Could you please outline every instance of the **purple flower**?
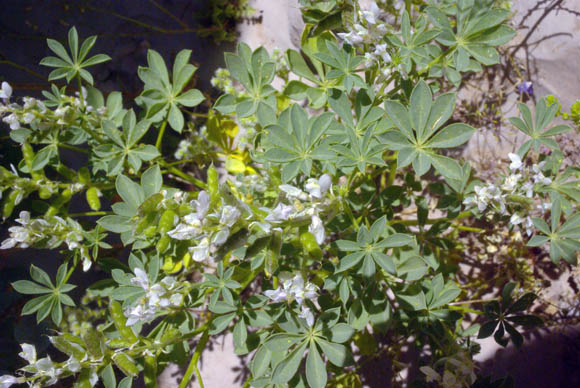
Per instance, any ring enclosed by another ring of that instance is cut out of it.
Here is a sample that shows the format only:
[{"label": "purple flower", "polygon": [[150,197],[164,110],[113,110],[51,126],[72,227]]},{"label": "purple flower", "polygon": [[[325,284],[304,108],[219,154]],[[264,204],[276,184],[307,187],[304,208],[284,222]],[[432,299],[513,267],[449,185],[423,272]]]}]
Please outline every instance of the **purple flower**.
[{"label": "purple flower", "polygon": [[533,83],[530,81],[527,81],[520,83],[517,88],[519,93],[522,94],[526,93],[524,94],[532,95],[533,93]]}]

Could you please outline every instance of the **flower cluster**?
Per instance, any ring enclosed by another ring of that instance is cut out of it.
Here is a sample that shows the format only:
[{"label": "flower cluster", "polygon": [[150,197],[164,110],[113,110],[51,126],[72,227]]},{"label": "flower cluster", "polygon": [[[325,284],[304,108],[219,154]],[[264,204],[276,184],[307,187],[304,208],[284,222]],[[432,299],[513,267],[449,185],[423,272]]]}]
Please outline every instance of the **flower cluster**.
[{"label": "flower cluster", "polygon": [[77,250],[83,259],[83,268],[86,272],[92,264],[87,246],[83,244],[85,232],[80,224],[76,221],[70,218],[64,219],[58,216],[54,216],[47,219],[43,218],[31,219],[29,211],[21,211],[16,221],[20,225],[16,225],[9,228],[10,237],[2,242],[0,249],[25,248],[32,246],[39,248],[49,248],[53,249],[58,247],[65,243],[70,251]]},{"label": "flower cluster", "polygon": [[365,50],[365,58],[368,66],[372,66],[375,64],[384,64],[392,62],[391,56],[387,49],[387,45],[383,39],[389,28],[389,24],[382,20],[383,13],[375,1],[371,2],[369,10],[365,11],[359,11],[358,16],[359,20],[355,20],[353,25],[348,33],[340,33],[338,34],[344,41],[352,46],[370,45],[372,47],[368,50]]},{"label": "flower cluster", "polygon": [[136,306],[128,309],[124,312],[127,318],[127,325],[132,326],[138,322],[150,322],[161,311],[168,308],[181,306],[183,302],[183,294],[179,292],[179,285],[174,277],[168,276],[164,277],[159,283],[152,284],[146,272],[140,268],[134,268],[135,277],[131,278],[131,284],[140,287],[145,291],[145,295],[138,301]]},{"label": "flower cluster", "polygon": [[[54,363],[49,356],[38,359],[36,350],[34,346],[29,344],[21,344],[22,351],[18,354],[29,363],[20,370],[31,375],[27,377],[17,377],[9,375],[0,376],[0,388],[8,388],[15,384],[21,384],[26,381],[33,388],[39,388],[42,386],[49,386],[54,384],[61,378],[71,374],[78,373],[81,369],[81,360],[78,360],[71,356],[67,361],[60,363]],[[99,379],[95,369],[91,370],[89,381],[93,387]]]},{"label": "flower cluster", "polygon": [[215,70],[214,77],[212,77],[210,81],[212,86],[221,91],[229,94],[236,95],[239,93],[234,86],[230,73],[227,69],[223,68],[219,68]]},{"label": "flower cluster", "polygon": [[[533,225],[530,215],[530,209],[521,206],[522,201],[532,203],[533,199],[539,188],[552,184],[552,179],[544,175],[543,170],[545,166],[545,162],[532,165],[531,169],[527,169],[524,163],[517,154],[511,153],[507,156],[512,160],[509,166],[510,174],[504,177],[503,181],[498,183],[483,185],[477,185],[473,188],[475,193],[464,200],[464,204],[469,207],[476,207],[481,212],[489,211],[489,212],[501,215],[510,215],[510,224],[514,225],[519,225],[529,237],[533,232]],[[537,205],[534,209],[542,215],[551,208],[551,203],[545,201]]]},{"label": "flower cluster", "polygon": [[44,130],[64,125],[65,126],[74,124],[81,115],[85,115],[87,119],[92,118],[99,121],[106,115],[107,111],[105,106],[97,108],[82,103],[87,99],[87,92],[85,88],[82,89],[83,97],[82,99],[77,91],[77,96],[68,96],[60,94],[51,96],[58,100],[58,104],[52,101],[52,105],[57,105],[53,111],[46,106],[50,104],[31,97],[24,97],[21,105],[9,102],[12,95],[12,89],[7,82],[3,82],[0,93],[0,96],[5,104],[0,104],[0,117],[2,117],[2,121],[9,125],[11,130],[15,130],[20,129],[23,124],[37,130]]},{"label": "flower cluster", "polygon": [[268,213],[263,222],[255,223],[267,233],[271,230],[272,225],[277,225],[282,222],[299,218],[311,218],[311,223],[308,230],[314,235],[318,244],[322,244],[324,242],[326,235],[323,223],[320,217],[320,212],[329,206],[329,199],[325,196],[331,190],[332,182],[330,175],[324,174],[319,179],[309,178],[306,182],[304,188],[306,192],[287,184],[280,185],[279,188],[285,193],[286,199],[289,203],[279,202],[274,209],[261,209]]},{"label": "flower cluster", "polygon": [[210,207],[210,195],[206,192],[201,190],[197,199],[190,202],[191,206],[195,211],[182,217],[176,227],[167,233],[170,237],[177,240],[195,240],[199,241],[197,245],[189,248],[192,255],[193,260],[199,262],[206,260],[222,245],[226,242],[234,225],[241,216],[240,210],[234,206],[229,205],[225,205],[213,213],[209,213]]},{"label": "flower cluster", "polygon": [[264,291],[264,294],[275,303],[286,302],[290,303],[295,300],[297,302],[301,309],[300,317],[305,319],[308,325],[312,326],[314,322],[314,316],[309,307],[305,304],[305,300],[311,300],[316,298],[318,287],[312,283],[306,282],[300,274],[293,275],[287,272],[282,272],[279,277],[281,284],[277,289]]}]

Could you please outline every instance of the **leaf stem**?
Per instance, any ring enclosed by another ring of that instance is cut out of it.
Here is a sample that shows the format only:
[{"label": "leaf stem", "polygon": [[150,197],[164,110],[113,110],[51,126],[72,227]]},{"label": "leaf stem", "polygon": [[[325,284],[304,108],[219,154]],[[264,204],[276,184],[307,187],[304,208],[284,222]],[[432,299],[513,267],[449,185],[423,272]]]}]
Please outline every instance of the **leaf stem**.
[{"label": "leaf stem", "polygon": [[113,212],[107,211],[93,211],[91,212],[69,213],[67,216],[69,217],[73,217],[92,216],[105,215],[109,215],[113,214]]},{"label": "leaf stem", "polygon": [[168,120],[167,116],[161,125],[158,135],[155,145],[157,149],[161,152],[162,141],[165,130]]},{"label": "leaf stem", "polygon": [[89,154],[89,151],[85,149],[83,149],[79,147],[74,146],[63,143],[58,143],[58,145],[59,147],[68,149],[83,153],[88,154]]},{"label": "leaf stem", "polygon": [[192,184],[202,189],[207,189],[207,185],[205,183],[198,179],[192,176],[187,174],[180,170],[168,164],[163,161],[160,161],[160,164],[168,170],[166,171],[175,175],[178,176],[187,182]]},{"label": "leaf stem", "polygon": [[204,325],[205,329],[197,345],[193,356],[182,380],[178,388],[186,388],[195,372],[200,388],[204,388],[203,381],[199,369],[197,365],[203,351],[209,339],[209,328],[211,320]]}]

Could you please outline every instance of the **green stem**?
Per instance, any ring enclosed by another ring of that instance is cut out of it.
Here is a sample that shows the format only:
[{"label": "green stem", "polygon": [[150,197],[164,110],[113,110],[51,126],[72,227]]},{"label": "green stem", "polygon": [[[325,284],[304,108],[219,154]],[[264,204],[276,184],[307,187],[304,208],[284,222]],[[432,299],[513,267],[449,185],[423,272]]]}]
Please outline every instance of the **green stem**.
[{"label": "green stem", "polygon": [[58,145],[59,147],[68,149],[83,153],[88,154],[89,154],[89,151],[85,149],[83,149],[79,147],[74,146],[62,143],[58,143]]},{"label": "green stem", "polygon": [[197,345],[193,356],[182,380],[178,388],[186,388],[195,372],[200,388],[204,388],[203,381],[199,369],[197,365],[203,351],[209,339],[209,327],[211,320],[206,323],[206,327]]},{"label": "green stem", "polygon": [[454,45],[454,46],[449,47],[449,49],[444,52],[436,58],[430,62],[427,66],[419,71],[418,74],[420,76],[430,70],[431,67],[437,64],[444,58],[448,55],[452,54],[456,49],[458,45]]},{"label": "green stem", "polygon": [[167,169],[167,172],[171,173],[198,187],[202,189],[207,189],[207,185],[205,183],[198,179],[190,175],[186,174],[178,169],[165,163],[165,162],[161,161],[160,163],[163,167]]},{"label": "green stem", "polygon": [[165,130],[168,120],[167,116],[161,125],[158,135],[155,145],[157,149],[161,152],[162,141]]},{"label": "green stem", "polygon": [[73,217],[92,216],[105,215],[109,215],[113,214],[112,212],[108,211],[93,211],[91,212],[71,213],[68,214],[68,217]]},{"label": "green stem", "polygon": [[85,103],[84,98],[82,91],[82,81],[80,75],[80,73],[77,73],[78,88],[79,98],[81,102],[81,106],[84,107],[85,107]]}]

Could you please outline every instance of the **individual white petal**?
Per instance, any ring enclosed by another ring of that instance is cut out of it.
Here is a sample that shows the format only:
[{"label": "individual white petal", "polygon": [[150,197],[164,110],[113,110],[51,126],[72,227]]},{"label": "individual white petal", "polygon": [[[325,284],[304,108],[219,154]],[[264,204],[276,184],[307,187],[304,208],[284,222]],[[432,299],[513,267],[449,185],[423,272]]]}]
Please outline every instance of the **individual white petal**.
[{"label": "individual white petal", "polygon": [[31,364],[35,363],[37,357],[36,350],[34,346],[29,344],[23,343],[22,345],[21,343],[22,352],[18,353],[20,357],[25,359],[26,360]]},{"label": "individual white petal", "polygon": [[9,99],[12,95],[13,90],[11,86],[10,86],[8,82],[5,81],[1,83],[0,98],[7,99]]},{"label": "individual white petal", "polygon": [[303,305],[301,307],[301,312],[297,315],[301,318],[305,319],[309,327],[312,327],[314,323],[314,319],[315,319],[314,315],[310,309],[310,308],[307,307]]},{"label": "individual white petal", "polygon": [[283,204],[284,203],[279,203],[270,213],[266,218],[265,216],[265,221],[272,222],[278,222],[283,221],[287,221],[294,208],[292,206]]},{"label": "individual white petal", "polygon": [[325,229],[321,219],[316,215],[315,215],[313,216],[312,217],[312,221],[310,226],[309,227],[309,232],[313,234],[315,238],[317,243],[320,245],[324,242],[325,238]]},{"label": "individual white petal", "polygon": [[265,296],[269,298],[275,303],[281,302],[287,300],[288,294],[279,287],[275,290],[266,290],[264,293]]},{"label": "individual white petal", "polygon": [[0,376],[0,388],[8,388],[14,384],[16,384],[20,382],[20,381],[17,377],[9,375],[2,375],[4,376]]},{"label": "individual white petal", "polygon": [[517,170],[521,168],[523,163],[519,155],[518,155],[514,153],[509,153],[508,156],[511,161],[511,163],[509,167],[512,170]]}]

